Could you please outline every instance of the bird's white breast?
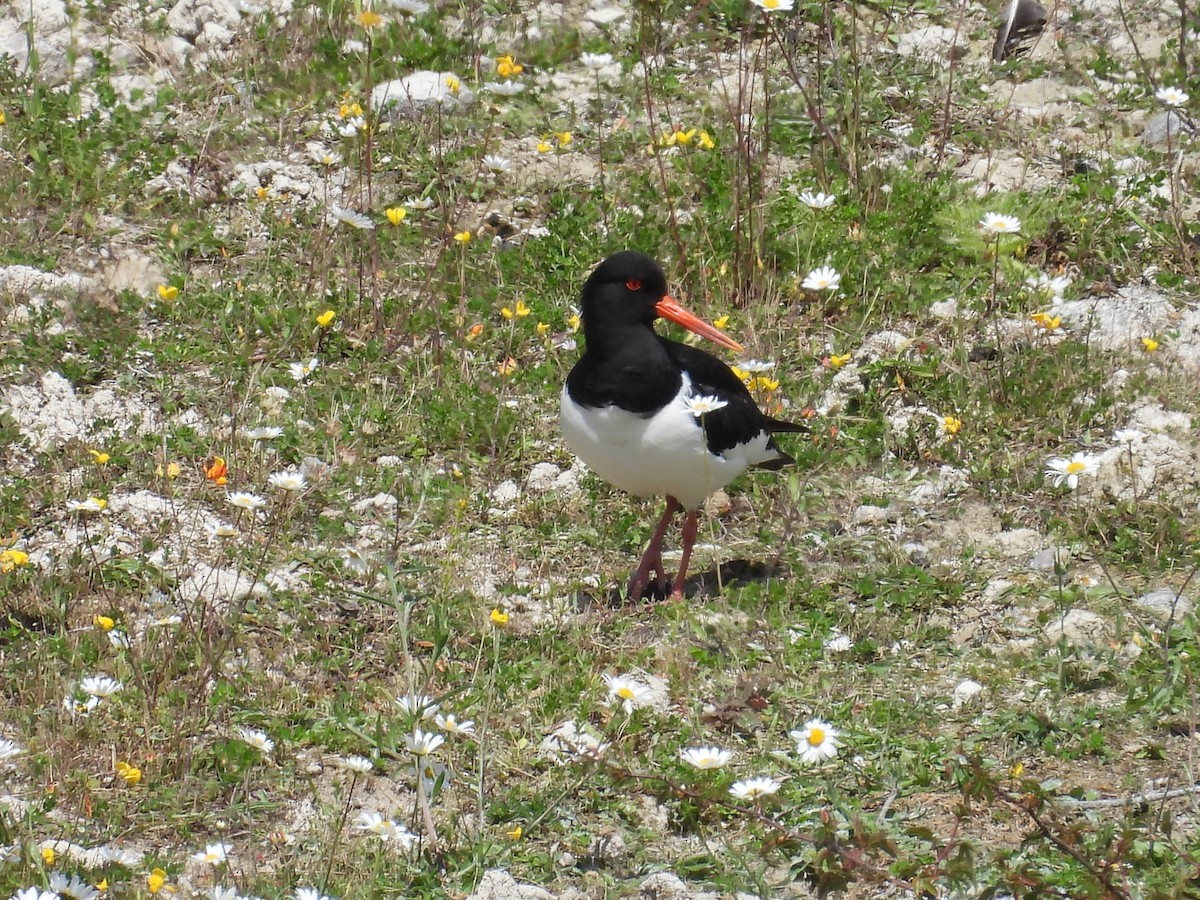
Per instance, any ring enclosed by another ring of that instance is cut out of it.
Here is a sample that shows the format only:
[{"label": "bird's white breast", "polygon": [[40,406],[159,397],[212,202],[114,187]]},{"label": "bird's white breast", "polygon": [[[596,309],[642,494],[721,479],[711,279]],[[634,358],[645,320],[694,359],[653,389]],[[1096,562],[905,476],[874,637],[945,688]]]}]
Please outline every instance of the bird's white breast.
[{"label": "bird's white breast", "polygon": [[597,475],[620,489],[637,496],[669,495],[676,498],[686,509],[698,508],[710,494],[729,483],[749,466],[775,458],[776,454],[768,448],[769,434],[764,431],[716,456],[708,450],[701,422],[686,405],[693,388],[685,372],[681,390],[663,409],[644,417],[613,406],[590,408],[577,405],[564,387],[561,396],[560,424],[566,443]]}]

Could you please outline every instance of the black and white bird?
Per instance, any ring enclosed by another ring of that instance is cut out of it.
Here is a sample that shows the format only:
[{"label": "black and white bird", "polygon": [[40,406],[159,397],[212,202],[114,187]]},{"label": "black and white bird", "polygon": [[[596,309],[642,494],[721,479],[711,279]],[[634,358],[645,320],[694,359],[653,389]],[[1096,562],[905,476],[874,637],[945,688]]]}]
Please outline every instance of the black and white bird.
[{"label": "black and white bird", "polygon": [[667,507],[628,585],[628,598],[640,599],[648,587],[666,594],[668,585],[662,558],[663,538],[676,512],[683,508],[682,554],[669,596],[682,599],[687,569],[698,526],[698,511],[705,499],[751,466],[776,469],[795,461],[776,445],[773,433],[806,431],[806,427],[769,418],[758,407],[745,384],[724,362],[704,351],[661,337],[652,325],[660,316],[724,347],[741,352],[741,345],[679,305],[668,293],[664,271],[651,257],[627,250],[608,257],[592,272],[583,289],[580,309],[586,350],[570,373],[561,394],[560,423],[565,442],[599,477],[635,496],[666,495]]},{"label": "black and white bird", "polygon": [[998,31],[993,47],[993,61],[999,63],[1007,59],[1029,52],[1045,28],[1048,20],[1046,10],[1038,0],[1009,0],[1006,9],[1004,19]]}]

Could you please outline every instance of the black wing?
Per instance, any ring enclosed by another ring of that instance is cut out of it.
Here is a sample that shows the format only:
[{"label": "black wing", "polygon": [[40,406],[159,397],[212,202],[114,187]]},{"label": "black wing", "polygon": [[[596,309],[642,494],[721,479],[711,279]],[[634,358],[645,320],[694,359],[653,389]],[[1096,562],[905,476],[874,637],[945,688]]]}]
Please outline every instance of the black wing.
[{"label": "black wing", "polygon": [[[702,395],[711,395],[725,401],[726,405],[703,416],[707,448],[713,453],[719,454],[762,433],[803,432],[808,430],[805,426],[774,419],[763,414],[745,384],[723,361],[702,350],[660,338],[669,355],[687,372],[695,392]],[[773,438],[767,446],[778,454],[778,458],[766,460],[758,465],[764,468],[777,468],[795,461],[776,446]]]}]

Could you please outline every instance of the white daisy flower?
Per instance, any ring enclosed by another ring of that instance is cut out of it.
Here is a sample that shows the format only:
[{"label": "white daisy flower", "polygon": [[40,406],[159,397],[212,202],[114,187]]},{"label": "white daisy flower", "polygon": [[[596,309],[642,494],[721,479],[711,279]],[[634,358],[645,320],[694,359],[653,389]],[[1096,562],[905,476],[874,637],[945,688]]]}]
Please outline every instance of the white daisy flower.
[{"label": "white daisy flower", "polygon": [[240,533],[236,527],[223,521],[216,520],[206,524],[206,532],[210,537],[217,538],[225,538],[236,537]]},{"label": "white daisy flower", "polygon": [[686,404],[689,412],[697,418],[720,409],[728,405],[727,401],[722,400],[714,396],[708,395],[693,395],[687,399]]},{"label": "white daisy flower", "polygon": [[423,14],[430,8],[428,3],[417,0],[382,0],[386,5],[406,16],[415,16]]},{"label": "white daisy flower", "polygon": [[364,774],[372,772],[375,764],[368,758],[360,755],[351,755],[344,757],[337,757],[334,761],[337,766],[348,771],[358,774]]},{"label": "white daisy flower", "polygon": [[103,675],[85,677],[79,684],[79,689],[90,696],[103,699],[111,696],[123,689],[123,685],[119,680]]},{"label": "white daisy flower", "polygon": [[366,215],[357,211],[334,204],[330,210],[332,217],[339,222],[360,230],[373,230],[375,226],[372,220]]},{"label": "white daisy flower", "polygon": [[405,744],[410,753],[417,756],[425,756],[434,752],[444,744],[446,738],[431,732],[425,732],[418,728],[411,736],[406,737]]},{"label": "white daisy flower", "polygon": [[364,810],[357,815],[354,821],[355,828],[377,835],[383,843],[395,843],[403,849],[408,849],[415,841],[415,836],[391,819],[383,816],[378,812],[373,810]]},{"label": "white daisy flower", "polygon": [[832,266],[823,266],[809,272],[801,286],[804,290],[817,291],[836,290],[840,283],[841,275]]},{"label": "white daisy flower", "polygon": [[272,440],[281,436],[285,430],[281,427],[277,426],[260,426],[260,427],[244,429],[244,436],[248,439],[254,441],[263,441]]},{"label": "white daisy flower", "polygon": [[0,762],[5,762],[22,754],[25,751],[15,742],[8,739],[0,739]]},{"label": "white daisy flower", "polygon": [[428,210],[434,207],[435,201],[430,197],[410,197],[402,204],[406,207],[413,210]]},{"label": "white daisy flower", "polygon": [[1080,476],[1094,472],[1097,464],[1097,458],[1093,455],[1082,451],[1074,454],[1069,458],[1053,458],[1047,462],[1046,477],[1053,480],[1053,486],[1058,487],[1065,485],[1071,489],[1077,488]]},{"label": "white daisy flower", "polygon": [[838,654],[850,651],[853,647],[853,643],[850,637],[839,632],[835,631],[823,644],[823,648],[827,653]]},{"label": "white daisy flower", "polygon": [[776,364],[774,361],[751,359],[736,363],[736,367],[749,374],[760,374],[774,369]]},{"label": "white daisy flower", "polygon": [[290,391],[284,387],[278,386],[272,386],[265,389],[262,397],[260,401],[260,405],[264,412],[270,415],[277,415],[281,413],[284,404],[290,396]]},{"label": "white daisy flower", "polygon": [[433,698],[427,695],[404,695],[395,698],[395,702],[405,714],[412,716],[418,716],[423,719],[432,718],[437,712],[440,706]]},{"label": "white daisy flower", "polygon": [[320,143],[312,142],[307,145],[307,149],[309,157],[313,162],[320,166],[328,168],[338,164],[340,160],[339,156],[327,147]]},{"label": "white daisy flower", "polygon": [[1155,98],[1159,101],[1169,106],[1178,107],[1187,103],[1189,95],[1180,88],[1172,86],[1167,86],[1158,89],[1155,93]]},{"label": "white daisy flower", "polygon": [[336,129],[339,135],[344,138],[351,138],[356,136],[361,130],[365,129],[366,125],[365,119],[361,116],[353,116],[343,120],[338,124]]},{"label": "white daisy flower", "polygon": [[321,893],[318,889],[311,887],[298,887],[294,894],[294,900],[333,900],[335,899]]},{"label": "white daisy flower", "polygon": [[242,509],[250,511],[255,511],[264,507],[267,502],[264,497],[248,492],[232,492],[227,495],[227,502],[233,506]]},{"label": "white daisy flower", "polygon": [[216,866],[226,863],[228,859],[228,846],[222,842],[216,842],[218,843],[208,844],[203,851],[198,851],[190,856],[192,862]]},{"label": "white daisy flower", "polygon": [[797,753],[802,763],[811,764],[834,758],[841,744],[838,738],[839,732],[823,720],[815,718],[807,721],[802,729],[788,732],[797,743]]},{"label": "white daisy flower", "polygon": [[318,359],[314,357],[306,362],[294,362],[289,364],[289,374],[297,383],[302,382],[318,368],[320,364]]},{"label": "white daisy flower", "polygon": [[831,194],[820,192],[815,193],[807,189],[802,191],[799,197],[802,203],[810,208],[819,210],[831,207],[836,201],[836,196]]},{"label": "white daisy flower", "polygon": [[759,776],[735,782],[730,789],[729,793],[737,799],[748,800],[757,800],[775,793],[781,788],[783,782],[768,776]]},{"label": "white daisy flower", "polygon": [[11,900],[60,900],[59,895],[53,891],[45,890],[35,886],[20,889],[11,896]]},{"label": "white daisy flower", "polygon": [[214,885],[205,892],[205,896],[210,900],[243,900],[235,888]]},{"label": "white daisy flower", "polygon": [[131,642],[129,638],[125,632],[119,629],[114,629],[106,633],[108,639],[114,648],[126,650],[130,648]]},{"label": "white daisy flower", "polygon": [[1003,234],[1020,233],[1021,223],[1019,218],[1005,214],[988,211],[978,224],[987,236],[997,236]]},{"label": "white daisy flower", "polygon": [[511,161],[505,157],[493,154],[488,154],[483,157],[482,163],[488,170],[494,174],[502,174],[511,171],[512,167]]},{"label": "white daisy flower", "polygon": [[471,720],[459,721],[454,714],[443,715],[439,714],[435,716],[434,720],[437,727],[448,734],[465,735],[470,735],[475,733],[475,723]]},{"label": "white daisy flower", "polygon": [[1131,444],[1143,439],[1146,435],[1140,430],[1133,428],[1115,430],[1112,436],[1114,442],[1122,444]]},{"label": "white daisy flower", "polygon": [[794,0],[752,0],[755,6],[761,9],[766,13],[781,12],[792,11],[794,4]]},{"label": "white daisy flower", "polygon": [[650,686],[631,676],[624,675],[612,676],[605,674],[603,679],[609,691],[609,700],[618,700],[627,713],[631,713],[637,707],[644,705],[649,701],[652,692]]},{"label": "white daisy flower", "polygon": [[730,762],[733,756],[731,751],[713,746],[709,747],[690,747],[680,751],[680,756],[683,761],[701,770],[716,769],[722,768]]},{"label": "white daisy flower", "polygon": [[593,71],[598,71],[607,67],[613,63],[614,59],[612,55],[608,53],[601,53],[597,54],[584,52],[580,56],[580,63],[587,69]]},{"label": "white daisy flower", "polygon": [[484,89],[496,95],[510,97],[515,96],[521,93],[526,89],[523,83],[513,80],[499,82],[489,82],[484,84]]},{"label": "white daisy flower", "polygon": [[93,497],[89,497],[81,501],[68,501],[67,508],[69,512],[102,512],[108,504],[103,501]]},{"label": "white daisy flower", "polygon": [[71,695],[64,697],[63,706],[72,715],[86,715],[91,713],[101,703],[101,698],[94,696],[89,696],[84,700],[80,700]]},{"label": "white daisy flower", "polygon": [[306,478],[302,472],[294,470],[273,473],[267,477],[270,486],[280,490],[292,492],[302,491],[307,485]]},{"label": "white daisy flower", "polygon": [[1066,290],[1072,284],[1072,279],[1066,276],[1058,276],[1052,277],[1044,273],[1038,273],[1037,275],[1028,277],[1024,283],[1030,291],[1048,296],[1056,300],[1061,300]]},{"label": "white daisy flower", "polygon": [[247,727],[239,727],[234,732],[235,736],[257,750],[265,755],[271,753],[275,747],[275,743],[265,732]]},{"label": "white daisy flower", "polygon": [[77,873],[68,878],[63,872],[51,872],[49,879],[49,885],[52,892],[65,900],[95,900],[99,895],[99,891],[94,887],[81,879]]}]

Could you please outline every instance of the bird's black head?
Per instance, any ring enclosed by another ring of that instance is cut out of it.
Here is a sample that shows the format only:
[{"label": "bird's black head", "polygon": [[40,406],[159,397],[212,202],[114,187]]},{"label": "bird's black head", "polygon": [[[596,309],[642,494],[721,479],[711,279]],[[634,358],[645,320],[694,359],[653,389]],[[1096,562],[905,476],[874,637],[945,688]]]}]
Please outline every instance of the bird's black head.
[{"label": "bird's black head", "polygon": [[655,306],[667,293],[666,277],[660,265],[650,257],[638,251],[623,251],[607,257],[592,273],[585,284],[582,293],[581,312],[585,334],[590,335],[599,328],[616,328],[632,325],[651,325],[660,316]]}]

